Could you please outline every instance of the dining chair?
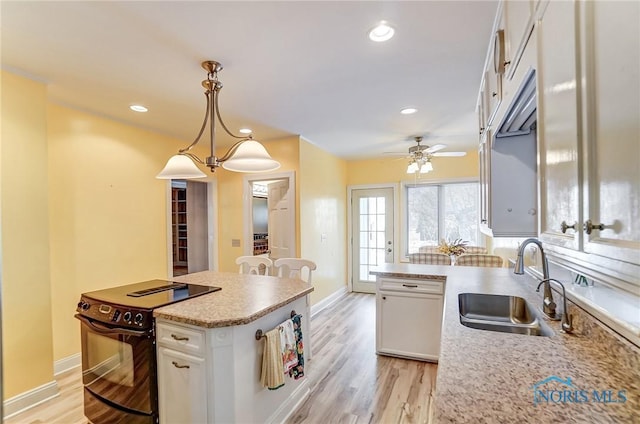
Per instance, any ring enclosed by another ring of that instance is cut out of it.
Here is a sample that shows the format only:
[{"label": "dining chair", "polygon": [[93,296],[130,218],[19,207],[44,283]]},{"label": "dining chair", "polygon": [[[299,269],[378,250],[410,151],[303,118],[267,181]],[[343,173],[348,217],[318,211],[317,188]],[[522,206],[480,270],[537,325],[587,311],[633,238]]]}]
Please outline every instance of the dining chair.
[{"label": "dining chair", "polygon": [[423,246],[419,247],[418,253],[441,253],[438,246],[433,246],[427,245],[429,246]]},{"label": "dining chair", "polygon": [[487,254],[488,252],[486,247],[478,246],[467,246],[466,245],[464,254]]},{"label": "dining chair", "polygon": [[455,266],[465,266],[488,267],[503,267],[503,258],[499,256],[495,255],[481,254],[463,254],[458,257],[455,262]]},{"label": "dining chair", "polygon": [[451,265],[451,260],[450,256],[445,254],[439,253],[414,253],[408,255],[410,263],[417,264],[447,265]]},{"label": "dining chair", "polygon": [[274,261],[275,268],[278,277],[299,278],[308,283],[311,284],[312,280],[312,271],[316,269],[316,264],[312,261],[306,259],[296,258],[279,258]]},{"label": "dining chair", "polygon": [[239,273],[242,274],[265,275],[272,275],[273,264],[272,260],[266,257],[256,256],[241,256],[236,259],[236,262],[239,266]]}]

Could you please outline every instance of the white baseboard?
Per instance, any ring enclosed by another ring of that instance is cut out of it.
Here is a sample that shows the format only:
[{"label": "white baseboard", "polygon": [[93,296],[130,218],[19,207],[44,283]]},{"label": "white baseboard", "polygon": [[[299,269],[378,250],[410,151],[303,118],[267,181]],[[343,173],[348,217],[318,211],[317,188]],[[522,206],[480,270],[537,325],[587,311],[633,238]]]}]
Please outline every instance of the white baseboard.
[{"label": "white baseboard", "polygon": [[54,362],[54,377],[56,377],[60,374],[70,370],[77,367],[81,365],[81,353],[77,353],[61,359]]},{"label": "white baseboard", "polygon": [[3,405],[4,411],[4,420],[17,414],[58,396],[59,396],[59,389],[56,381],[55,380],[8,399],[4,401]]},{"label": "white baseboard", "polygon": [[348,291],[347,286],[344,286],[339,289],[323,299],[317,303],[311,306],[311,318],[323,310],[327,308],[339,300],[343,297],[347,295]]},{"label": "white baseboard", "polygon": [[283,423],[287,420],[310,395],[310,390],[308,378],[306,376],[303,382],[296,388],[282,405],[267,419],[266,423],[270,424]]}]

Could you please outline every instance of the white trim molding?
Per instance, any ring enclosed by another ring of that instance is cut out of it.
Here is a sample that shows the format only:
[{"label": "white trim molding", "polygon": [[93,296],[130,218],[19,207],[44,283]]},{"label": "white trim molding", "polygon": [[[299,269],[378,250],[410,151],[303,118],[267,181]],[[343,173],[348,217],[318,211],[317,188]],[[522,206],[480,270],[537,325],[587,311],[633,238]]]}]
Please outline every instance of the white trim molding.
[{"label": "white trim molding", "polygon": [[3,402],[5,418],[6,419],[25,411],[51,399],[59,396],[59,388],[56,381],[52,381],[8,399]]},{"label": "white trim molding", "polygon": [[78,353],[71,355],[61,359],[54,362],[54,378],[65,372],[73,369],[81,365],[81,354],[79,351]]},{"label": "white trim molding", "polygon": [[326,309],[348,294],[348,290],[346,285],[327,296],[315,304],[311,306],[311,319],[316,315],[322,311]]}]

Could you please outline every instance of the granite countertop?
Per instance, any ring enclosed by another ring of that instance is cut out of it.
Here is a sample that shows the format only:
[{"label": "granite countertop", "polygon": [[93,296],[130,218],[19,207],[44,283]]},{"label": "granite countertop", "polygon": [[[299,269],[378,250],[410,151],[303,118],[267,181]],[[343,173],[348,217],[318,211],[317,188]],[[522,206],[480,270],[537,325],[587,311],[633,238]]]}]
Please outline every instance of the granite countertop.
[{"label": "granite countertop", "polygon": [[[446,279],[441,346],[434,399],[434,422],[439,423],[553,423],[557,422],[622,423],[640,423],[640,349],[602,325],[583,311],[570,304],[569,308],[574,317],[574,334],[561,333],[559,321],[544,320],[555,334],[550,337],[529,336],[473,329],[463,326],[459,320],[458,293],[478,293],[514,295],[525,298],[541,317],[542,293],[534,292],[538,281],[526,275],[514,275],[511,269],[421,265],[415,264],[388,264],[373,269],[372,274],[389,277]],[[552,398],[546,402],[533,387],[551,377],[551,381],[535,387]],[[554,292],[558,310],[562,310],[561,296]],[[538,395],[539,402],[534,402],[534,393]]]},{"label": "granite countertop", "polygon": [[154,317],[209,328],[230,326],[247,324],[313,291],[313,286],[299,279],[216,272],[210,270],[172,278],[173,281],[221,287],[222,290],[155,309],[153,313]]}]

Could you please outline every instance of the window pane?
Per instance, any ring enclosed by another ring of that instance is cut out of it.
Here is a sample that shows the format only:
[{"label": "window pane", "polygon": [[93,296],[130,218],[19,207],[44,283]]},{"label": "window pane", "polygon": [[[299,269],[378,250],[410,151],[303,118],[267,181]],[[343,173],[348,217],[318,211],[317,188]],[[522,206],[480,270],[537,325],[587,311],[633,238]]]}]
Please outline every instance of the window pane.
[{"label": "window pane", "polygon": [[431,244],[437,244],[439,240],[438,227],[438,186],[432,185],[425,186],[407,187],[407,236],[408,248],[407,253],[417,253],[420,246]]},{"label": "window pane", "polygon": [[376,229],[376,215],[369,215],[368,218],[368,222],[367,227],[366,227],[368,231],[375,231]]},{"label": "window pane", "polygon": [[361,231],[360,234],[360,248],[367,248],[369,245],[368,238],[369,240],[369,233],[367,232]]},{"label": "window pane", "polygon": [[[478,183],[427,184],[406,187],[406,214],[405,218],[407,225],[406,244],[407,254],[418,252],[419,247],[429,245],[438,245],[441,239],[452,241],[456,239],[462,239],[472,245],[479,245],[478,230]],[[443,204],[439,206],[439,199],[443,200]],[[439,228],[443,228],[443,234],[439,233]]]},{"label": "window pane", "polygon": [[443,186],[444,194],[444,237],[448,240],[462,239],[472,245],[478,245],[477,227],[478,199],[477,191],[478,187],[476,183],[468,183],[464,184],[451,184]]}]

